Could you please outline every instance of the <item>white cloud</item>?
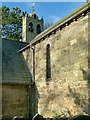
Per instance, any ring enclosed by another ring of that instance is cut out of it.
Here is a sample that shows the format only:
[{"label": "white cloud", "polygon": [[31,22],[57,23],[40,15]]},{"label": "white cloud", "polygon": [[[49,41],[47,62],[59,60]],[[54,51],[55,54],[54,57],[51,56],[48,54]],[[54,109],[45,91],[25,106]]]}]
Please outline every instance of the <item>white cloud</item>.
[{"label": "white cloud", "polygon": [[50,18],[53,23],[54,23],[60,20],[61,18],[58,16],[51,16]]},{"label": "white cloud", "polygon": [[44,22],[44,26],[47,28],[51,26],[57,22],[61,19],[59,16],[49,16],[47,20]]},{"label": "white cloud", "polygon": [[61,18],[61,17],[53,15],[54,16],[49,16],[46,21],[46,23],[53,24],[60,20]]}]

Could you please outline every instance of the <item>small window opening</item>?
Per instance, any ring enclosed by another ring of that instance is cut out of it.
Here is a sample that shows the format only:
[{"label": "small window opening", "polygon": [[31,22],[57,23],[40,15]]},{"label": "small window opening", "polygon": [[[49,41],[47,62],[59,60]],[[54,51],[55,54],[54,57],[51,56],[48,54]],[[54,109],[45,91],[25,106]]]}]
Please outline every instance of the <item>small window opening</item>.
[{"label": "small window opening", "polygon": [[41,32],[41,28],[39,24],[37,26],[37,34],[40,34]]},{"label": "small window opening", "polygon": [[34,14],[34,18],[36,19],[36,14]]},{"label": "small window opening", "polygon": [[33,22],[29,23],[29,31],[33,32],[34,31],[33,27],[33,23],[31,23]]}]

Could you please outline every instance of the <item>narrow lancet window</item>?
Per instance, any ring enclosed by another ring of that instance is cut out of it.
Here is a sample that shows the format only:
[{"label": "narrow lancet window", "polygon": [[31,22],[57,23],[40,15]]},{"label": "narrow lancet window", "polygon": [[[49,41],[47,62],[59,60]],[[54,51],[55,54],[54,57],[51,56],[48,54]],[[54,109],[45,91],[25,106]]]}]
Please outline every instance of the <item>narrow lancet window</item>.
[{"label": "narrow lancet window", "polygon": [[40,34],[41,32],[41,28],[39,24],[37,26],[37,34]]},{"label": "narrow lancet window", "polygon": [[33,27],[33,23],[31,23],[33,22],[29,23],[29,31],[33,32],[34,31]]},{"label": "narrow lancet window", "polygon": [[49,43],[46,47],[46,80],[50,79],[51,77],[51,66],[50,53],[50,45]]}]

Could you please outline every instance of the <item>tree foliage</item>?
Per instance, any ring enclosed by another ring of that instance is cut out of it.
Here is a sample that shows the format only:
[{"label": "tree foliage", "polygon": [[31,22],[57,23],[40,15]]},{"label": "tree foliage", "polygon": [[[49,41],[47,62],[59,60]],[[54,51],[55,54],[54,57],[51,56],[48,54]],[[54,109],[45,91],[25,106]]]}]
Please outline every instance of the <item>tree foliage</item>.
[{"label": "tree foliage", "polygon": [[[0,17],[0,21],[2,21],[2,38],[5,38],[10,40],[14,40],[18,41],[22,39],[22,15],[27,13],[26,11],[24,14],[24,12],[17,7],[16,7],[11,10],[7,7],[6,6],[2,6],[2,8],[0,8],[0,14],[2,14],[2,17]],[[46,22],[44,26],[44,30],[45,30],[49,27],[53,25],[53,22]],[[0,29],[1,27],[1,22],[0,24]]]},{"label": "tree foliage", "polygon": [[10,9],[8,7],[4,6],[2,6],[1,10],[2,8],[2,38],[5,38],[11,40],[18,40],[19,41],[21,39],[22,35],[22,11],[17,7],[12,9],[12,11],[10,11]]}]

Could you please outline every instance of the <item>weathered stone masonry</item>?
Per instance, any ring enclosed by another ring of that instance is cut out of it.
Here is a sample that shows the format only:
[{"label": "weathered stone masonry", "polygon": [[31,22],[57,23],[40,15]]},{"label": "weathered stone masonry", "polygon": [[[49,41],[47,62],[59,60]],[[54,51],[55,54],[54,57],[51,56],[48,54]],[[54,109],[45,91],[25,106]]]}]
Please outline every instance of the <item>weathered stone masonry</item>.
[{"label": "weathered stone masonry", "polygon": [[[33,47],[35,51],[35,79],[36,90],[37,88],[38,93],[36,98],[38,102],[36,107],[39,114],[41,114],[45,117],[51,117],[56,115],[57,114],[63,114],[67,116],[69,116],[77,114],[90,114],[88,110],[89,106],[88,95],[89,88],[88,79],[88,20],[89,4],[86,4],[86,6],[82,7],[74,13],[69,16],[69,18],[60,23],[58,21],[58,25],[51,27],[53,29],[45,30],[47,31],[40,34],[42,35],[37,36],[28,46],[21,50],[22,51],[24,56],[27,61],[27,63],[32,74],[32,54],[31,49]],[[51,74],[51,78],[47,79],[46,78],[46,48],[49,43],[50,47],[50,54]]]},{"label": "weathered stone masonry", "polygon": [[3,99],[2,104],[3,104],[2,109],[3,118],[9,119],[7,118],[11,119],[15,116],[19,116],[18,117],[22,116],[26,118],[27,116],[28,118],[28,112],[27,114],[28,110],[28,98],[27,100],[28,96],[27,91],[28,85],[24,86],[26,85],[20,85],[14,84],[10,85],[6,84],[8,85],[3,85],[2,88],[2,94],[3,92],[2,99]]},{"label": "weathered stone masonry", "polygon": [[2,118],[6,120],[13,120],[11,119],[15,116],[21,117],[28,118],[28,112],[29,114],[28,107],[29,101],[28,92],[30,87],[31,79],[29,71],[24,61],[23,55],[19,54],[18,50],[19,50],[27,45],[27,43],[20,42],[16,41],[10,41],[5,39],[5,41],[3,38],[2,43],[2,52],[1,50],[2,56],[2,82],[0,79],[0,92],[2,92],[2,96],[0,96],[0,101],[2,101],[2,108],[1,110],[2,114],[0,114],[0,118]]}]

